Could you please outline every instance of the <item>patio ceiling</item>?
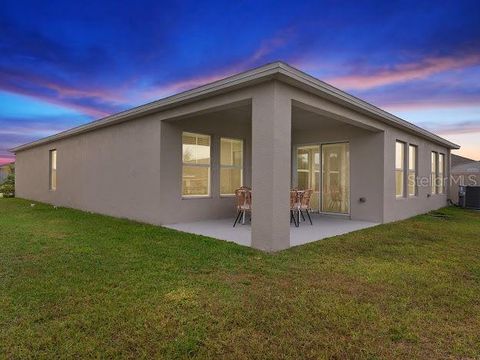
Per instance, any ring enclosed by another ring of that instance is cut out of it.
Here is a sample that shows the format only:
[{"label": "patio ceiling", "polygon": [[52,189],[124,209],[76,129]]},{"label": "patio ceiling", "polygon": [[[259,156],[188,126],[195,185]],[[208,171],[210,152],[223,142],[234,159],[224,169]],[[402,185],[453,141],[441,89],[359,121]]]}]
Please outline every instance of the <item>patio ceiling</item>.
[{"label": "patio ceiling", "polygon": [[[354,127],[356,126],[339,119],[335,119],[326,115],[321,114],[293,105],[292,108],[292,131],[310,130],[319,131],[337,128]],[[198,121],[206,121],[218,119],[225,120],[238,124],[251,124],[251,104],[243,102],[238,104],[232,104],[228,107],[210,109],[210,111],[185,117],[168,120],[169,122],[195,119]]]}]

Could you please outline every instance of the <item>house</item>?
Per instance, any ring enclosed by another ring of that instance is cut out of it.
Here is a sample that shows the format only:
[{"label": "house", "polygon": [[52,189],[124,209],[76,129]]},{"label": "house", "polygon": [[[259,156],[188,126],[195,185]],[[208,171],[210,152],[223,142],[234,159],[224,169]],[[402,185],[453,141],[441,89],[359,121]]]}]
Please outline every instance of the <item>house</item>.
[{"label": "house", "polygon": [[[275,62],[160,100],[122,112],[13,149],[17,164],[17,196],[24,198],[162,225],[197,222],[228,218],[230,229],[235,216],[233,191],[242,184],[253,187],[253,209],[251,226],[232,228],[231,231],[248,232],[250,246],[270,251],[284,249],[294,245],[289,212],[289,190],[294,187],[315,189],[313,205],[321,214],[336,214],[323,221],[362,221],[375,224],[403,219],[447,205],[450,152],[459,146],[327,84],[282,62]],[[298,231],[309,232],[307,225]]]},{"label": "house", "polygon": [[466,157],[465,157],[451,153],[451,164],[452,170],[455,166],[460,165],[475,162],[477,161]]},{"label": "house", "polygon": [[0,165],[0,184],[1,184],[5,181],[9,174],[11,174],[14,168],[15,164],[13,161],[12,163],[11,163]]}]

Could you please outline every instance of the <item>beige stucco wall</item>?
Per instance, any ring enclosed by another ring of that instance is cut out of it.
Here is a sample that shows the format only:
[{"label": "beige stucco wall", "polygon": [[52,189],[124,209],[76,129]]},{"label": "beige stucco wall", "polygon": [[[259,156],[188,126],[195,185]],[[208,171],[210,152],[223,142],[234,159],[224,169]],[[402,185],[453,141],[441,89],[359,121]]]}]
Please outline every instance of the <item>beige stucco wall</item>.
[{"label": "beige stucco wall", "polygon": [[[338,123],[338,127],[314,131],[305,130],[301,131],[293,131],[293,137],[292,141],[295,146],[324,143],[339,142],[348,142],[350,150],[350,215],[351,219],[377,222],[382,222],[383,218],[383,150],[384,143],[383,136],[383,132],[374,132],[342,123]],[[366,202],[359,202],[362,197],[366,199]],[[294,170],[293,175],[294,181],[296,176]]]},{"label": "beige stucco wall", "polygon": [[[353,218],[375,221],[379,217],[383,223],[407,218],[419,214],[443,207],[447,205],[448,187],[445,194],[434,194],[430,196],[430,186],[419,187],[417,197],[397,199],[395,195],[395,142],[398,140],[418,146],[418,176],[430,178],[431,168],[430,159],[432,150],[445,154],[446,160],[447,178],[449,177],[450,161],[450,150],[409,132],[393,127],[366,115],[341,106],[331,101],[298,89],[292,89],[291,93],[297,105],[326,116],[357,126],[363,127],[371,133],[366,133],[362,140],[358,137],[352,137],[351,152],[351,210]],[[358,203],[360,193],[367,198],[367,203]],[[354,144],[357,140],[362,143],[358,145]],[[383,213],[380,218],[378,212]],[[334,138],[335,134],[329,135]]]},{"label": "beige stucco wall", "polygon": [[[16,193],[18,197],[105,214],[149,222],[158,223],[158,214],[160,210],[160,186],[159,182],[160,166],[160,122],[152,115],[136,121],[128,122],[62,140],[17,153]],[[57,149],[57,191],[49,191],[49,153],[50,149]]]},{"label": "beige stucco wall", "polygon": [[[448,179],[450,164],[450,153],[448,149],[408,133],[388,126],[385,130],[384,160],[385,166],[384,201],[384,221],[387,222],[408,218],[414,215],[424,213],[447,205],[448,183],[446,184],[447,188],[444,194],[431,194],[431,187],[429,182],[431,171],[431,152],[434,151],[445,154],[446,166],[447,171],[446,176]],[[414,197],[396,198],[395,193],[395,142],[398,140],[410,144],[418,146],[418,169],[417,176],[424,179],[425,183],[424,185],[420,183],[418,187],[418,194]]]},{"label": "beige stucco wall", "polygon": [[[179,120],[161,122],[161,158],[162,168],[160,180],[161,188],[161,210],[158,214],[158,221],[163,224],[167,224],[200,220],[230,217],[235,215],[234,198],[230,196],[220,196],[220,138],[224,137],[240,139],[244,140],[244,184],[251,186],[251,118],[250,106],[248,105],[240,108],[201,115]],[[182,131],[211,135],[211,193],[209,197],[195,198],[182,198],[181,182],[182,172]]]},{"label": "beige stucco wall", "polygon": [[276,81],[260,85],[252,100],[252,185],[253,189],[252,212],[252,246],[259,249],[271,251],[284,249],[290,247],[289,200],[289,191],[291,187],[291,161],[292,98],[290,87]]}]

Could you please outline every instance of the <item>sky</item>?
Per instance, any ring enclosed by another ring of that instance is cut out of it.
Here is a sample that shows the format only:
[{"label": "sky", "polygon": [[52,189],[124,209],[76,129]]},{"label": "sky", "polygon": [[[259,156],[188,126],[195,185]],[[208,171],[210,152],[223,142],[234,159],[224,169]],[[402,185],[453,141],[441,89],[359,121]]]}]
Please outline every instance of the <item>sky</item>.
[{"label": "sky", "polygon": [[111,114],[274,61],[281,60],[392,113],[438,134],[462,146],[458,154],[480,160],[480,1],[295,1],[145,1],[22,1],[3,0],[0,11],[0,164],[15,160],[8,149]]}]

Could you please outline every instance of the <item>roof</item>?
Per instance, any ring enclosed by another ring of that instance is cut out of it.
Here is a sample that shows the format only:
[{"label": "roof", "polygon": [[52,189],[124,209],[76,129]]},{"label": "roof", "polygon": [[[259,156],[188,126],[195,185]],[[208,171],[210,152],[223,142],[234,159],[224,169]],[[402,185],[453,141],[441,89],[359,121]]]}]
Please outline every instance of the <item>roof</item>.
[{"label": "roof", "polygon": [[476,162],[476,160],[458,155],[454,154],[451,154],[451,160],[452,168],[455,166],[469,163]]},{"label": "roof", "polygon": [[456,173],[480,173],[480,161],[475,161],[473,162],[457,165],[451,168],[451,172],[455,174]]},{"label": "roof", "polygon": [[416,134],[422,137],[452,149],[460,149],[459,145],[453,143],[424,129],[404,120],[362,100],[338,89],[283,62],[274,62],[189,90],[115,114],[100,119],[59,133],[42,139],[13,148],[9,151],[17,152],[90,131],[140,117],[147,114],[165,110],[222,93],[272,79],[277,79],[298,87],[365,114],[390,125]]}]

